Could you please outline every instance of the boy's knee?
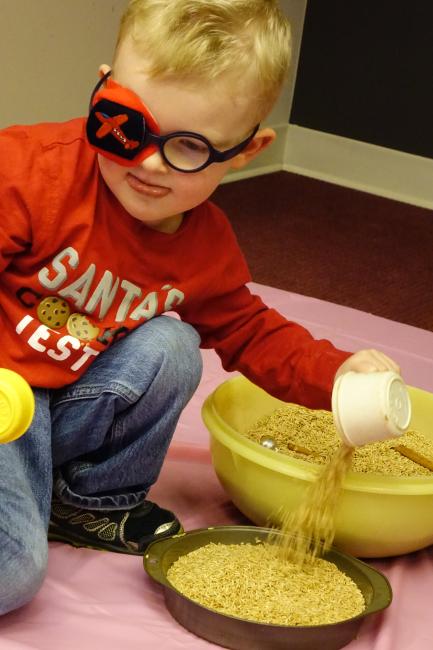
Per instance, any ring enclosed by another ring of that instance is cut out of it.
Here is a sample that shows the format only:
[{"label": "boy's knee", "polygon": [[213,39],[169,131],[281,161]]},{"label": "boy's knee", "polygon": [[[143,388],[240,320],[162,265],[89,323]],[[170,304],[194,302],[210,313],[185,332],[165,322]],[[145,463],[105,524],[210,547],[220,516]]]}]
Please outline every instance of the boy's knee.
[{"label": "boy's knee", "polygon": [[196,329],[189,324],[177,318],[163,315],[155,319],[154,319],[147,324],[153,323],[169,341],[172,340],[177,342],[182,341],[185,347],[190,346],[195,349],[199,349],[200,337]]},{"label": "boy's knee", "polygon": [[161,345],[160,349],[163,354],[165,363],[169,365],[173,374],[179,376],[181,382],[187,382],[185,387],[191,390],[195,390],[201,378],[202,372],[202,358],[199,347],[200,343],[200,337],[196,331],[192,326],[177,319],[169,317],[160,317],[158,321],[159,334],[161,338]]},{"label": "boy's knee", "polygon": [[19,608],[31,601],[41,587],[46,573],[48,553],[48,546],[46,535],[42,535],[37,545],[37,537],[32,530],[29,530],[29,538],[32,542],[32,548],[20,545],[13,540],[2,540],[3,547],[0,553],[1,578],[0,585],[0,616]]}]

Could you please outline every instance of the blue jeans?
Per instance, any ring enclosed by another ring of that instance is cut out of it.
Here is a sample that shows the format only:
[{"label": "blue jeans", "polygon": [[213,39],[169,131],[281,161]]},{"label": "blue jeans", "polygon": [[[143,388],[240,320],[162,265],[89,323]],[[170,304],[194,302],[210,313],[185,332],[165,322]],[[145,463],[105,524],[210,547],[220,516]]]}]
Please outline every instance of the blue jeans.
[{"label": "blue jeans", "polygon": [[36,409],[32,425],[23,437],[12,443],[0,445],[0,614],[10,611],[31,600],[40,587],[45,575],[47,559],[47,536],[52,490],[64,502],[91,509],[129,509],[144,501],[150,486],[156,481],[180,414],[195,391],[200,380],[202,368],[198,334],[192,327],[174,318],[162,316],[153,319],[139,327],[95,359],[87,371],[76,383],[59,390],[35,389]]}]

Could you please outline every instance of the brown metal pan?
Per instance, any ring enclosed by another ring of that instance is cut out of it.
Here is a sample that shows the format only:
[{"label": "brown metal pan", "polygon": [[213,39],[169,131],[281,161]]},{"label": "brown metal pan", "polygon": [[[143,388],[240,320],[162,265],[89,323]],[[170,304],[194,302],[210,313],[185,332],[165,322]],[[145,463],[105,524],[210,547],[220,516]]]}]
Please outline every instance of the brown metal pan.
[{"label": "brown metal pan", "polygon": [[392,592],[388,581],[381,573],[357,559],[333,549],[324,556],[326,560],[332,562],[355,582],[363,594],[366,605],[364,612],[356,617],[333,624],[310,626],[282,626],[255,622],[229,616],[200,605],[178,592],[167,580],[167,572],[170,567],[179,557],[211,542],[227,544],[255,543],[257,539],[266,540],[270,529],[251,526],[222,526],[191,531],[151,544],[144,557],[144,567],[149,576],[162,585],[167,608],[174,618],[183,626],[198,636],[221,646],[235,650],[338,650],[355,638],[365,617],[385,609],[392,601]]}]

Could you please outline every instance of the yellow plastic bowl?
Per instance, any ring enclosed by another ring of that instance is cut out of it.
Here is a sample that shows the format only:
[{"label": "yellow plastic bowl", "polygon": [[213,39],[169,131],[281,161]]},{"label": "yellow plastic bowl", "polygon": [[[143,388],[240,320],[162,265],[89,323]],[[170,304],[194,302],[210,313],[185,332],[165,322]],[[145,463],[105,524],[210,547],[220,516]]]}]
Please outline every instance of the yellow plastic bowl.
[{"label": "yellow plastic bowl", "polygon": [[[220,482],[239,510],[258,526],[268,525],[280,508],[293,509],[302,499],[309,484],[315,480],[320,469],[319,465],[296,459],[265,448],[242,435],[261,417],[284,405],[280,400],[275,399],[240,375],[223,383],[206,399],[202,411],[203,419],[211,435],[211,451],[213,464]],[[365,474],[350,472],[345,479],[336,519],[336,531],[335,546],[352,555],[360,557],[388,557],[411,552],[433,544],[433,478],[393,477],[375,474]],[[413,412],[410,426],[433,440],[433,394],[413,387],[409,387]]]},{"label": "yellow plastic bowl", "polygon": [[11,442],[15,440],[25,433],[32,421],[34,414],[35,405],[33,392],[30,386],[22,376],[15,372],[4,368],[0,368],[0,444]]}]

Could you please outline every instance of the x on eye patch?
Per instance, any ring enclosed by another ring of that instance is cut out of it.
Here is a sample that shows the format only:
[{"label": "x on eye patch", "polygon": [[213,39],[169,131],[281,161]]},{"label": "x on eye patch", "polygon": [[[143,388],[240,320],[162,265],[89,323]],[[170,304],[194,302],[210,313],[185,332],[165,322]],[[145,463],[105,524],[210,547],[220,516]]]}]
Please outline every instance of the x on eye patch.
[{"label": "x on eye patch", "polygon": [[108,72],[98,83],[92,94],[86,128],[87,137],[90,144],[97,152],[121,165],[133,167],[158,150],[167,164],[176,170],[188,173],[202,170],[213,162],[222,162],[232,158],[242,151],[253,138],[259,127],[258,124],[251,135],[236,146],[222,152],[215,149],[205,137],[197,133],[186,131],[173,132],[165,135],[160,135],[160,127],[150,111],[135,93],[115,82]]},{"label": "x on eye patch", "polygon": [[159,127],[156,121],[137,95],[128,89],[121,86],[110,78],[111,70],[100,79],[92,94],[90,110],[86,127],[87,138],[92,147],[105,156],[122,165],[131,166],[138,164],[146,157],[157,151],[157,145],[146,142],[146,131],[151,130],[154,134],[159,134]]}]

